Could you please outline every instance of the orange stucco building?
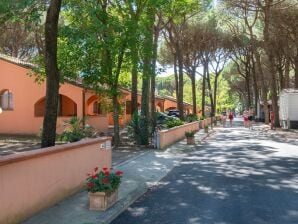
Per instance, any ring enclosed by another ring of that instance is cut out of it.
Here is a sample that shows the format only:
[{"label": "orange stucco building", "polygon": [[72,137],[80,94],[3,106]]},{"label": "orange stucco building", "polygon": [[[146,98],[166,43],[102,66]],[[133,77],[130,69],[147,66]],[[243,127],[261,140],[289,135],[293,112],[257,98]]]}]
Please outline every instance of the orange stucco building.
[{"label": "orange stucco building", "polygon": [[[120,124],[123,124],[122,125],[131,120],[131,115],[132,117],[131,110],[131,92],[129,89],[121,88],[121,93],[122,93],[120,101],[124,107],[125,109],[120,117]],[[177,109],[177,102],[175,98],[174,97],[164,96],[157,96],[156,94],[155,99],[156,112],[166,112],[173,109]],[[193,110],[193,106],[190,104],[185,102],[184,105],[184,110],[186,114],[190,114]],[[138,93],[138,99],[137,97],[139,111],[140,109],[142,97],[140,93]],[[112,113],[110,113],[109,116],[109,124],[112,125],[113,123]]]},{"label": "orange stucco building", "polygon": [[[41,83],[35,82],[35,77],[32,72],[33,64],[27,63],[15,58],[0,54],[0,107],[3,111],[0,115],[0,133],[11,134],[36,134],[40,132],[42,126],[44,111],[46,87],[45,82]],[[113,125],[112,113],[105,113],[102,108],[101,97],[91,90],[83,88],[79,83],[71,82],[66,82],[60,85],[59,94],[59,100],[57,126],[57,132],[61,133],[64,128],[64,122],[74,116],[81,117],[86,117],[86,123],[101,132],[107,132],[109,125]],[[120,124],[123,125],[131,119],[131,93],[129,89],[121,88],[121,93],[120,102],[124,108],[123,113],[120,117]],[[163,112],[168,110],[177,108],[177,104],[175,98],[169,97],[164,97],[156,96],[156,110]],[[184,109],[187,114],[192,112],[192,104],[184,103]],[[138,93],[138,104],[141,105],[141,95]]]},{"label": "orange stucco building", "polygon": [[[32,64],[23,62],[15,58],[0,55],[0,107],[2,108],[2,112],[0,115],[0,133],[19,134],[35,134],[39,133],[42,126],[44,110],[46,86],[44,82],[40,84],[36,83],[34,75],[32,75]],[[108,130],[108,118],[107,114],[102,114],[95,107],[100,100],[98,96],[90,90],[86,90],[78,85],[76,85],[69,83],[65,83],[60,85],[59,94],[58,119],[57,122],[57,132],[61,132],[64,127],[64,122],[73,116],[83,117],[83,114],[87,115],[87,120],[86,122],[98,130],[104,132]]]}]

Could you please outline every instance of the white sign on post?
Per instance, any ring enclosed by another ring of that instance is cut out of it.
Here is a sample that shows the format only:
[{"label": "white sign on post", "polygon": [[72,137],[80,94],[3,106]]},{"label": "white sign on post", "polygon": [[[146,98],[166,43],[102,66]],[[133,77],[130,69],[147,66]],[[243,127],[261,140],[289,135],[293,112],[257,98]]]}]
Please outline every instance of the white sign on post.
[{"label": "white sign on post", "polygon": [[111,141],[110,140],[105,142],[106,149],[110,149],[111,147]]},{"label": "white sign on post", "polygon": [[105,143],[101,143],[100,145],[100,149],[104,150],[105,149],[106,150],[111,148],[111,141],[106,141]]}]

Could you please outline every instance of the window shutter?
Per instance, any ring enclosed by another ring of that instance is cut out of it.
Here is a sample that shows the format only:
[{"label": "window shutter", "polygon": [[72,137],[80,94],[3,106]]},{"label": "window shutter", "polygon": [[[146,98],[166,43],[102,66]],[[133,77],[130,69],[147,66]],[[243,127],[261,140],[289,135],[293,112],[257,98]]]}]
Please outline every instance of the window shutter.
[{"label": "window shutter", "polygon": [[13,95],[10,91],[8,94],[8,103],[9,101],[8,105],[8,109],[12,109],[10,110],[14,109],[14,104]]},{"label": "window shutter", "polygon": [[9,109],[8,104],[9,100],[8,102],[8,93],[6,90],[6,93],[5,91],[1,97],[2,107],[2,109],[6,110]]}]

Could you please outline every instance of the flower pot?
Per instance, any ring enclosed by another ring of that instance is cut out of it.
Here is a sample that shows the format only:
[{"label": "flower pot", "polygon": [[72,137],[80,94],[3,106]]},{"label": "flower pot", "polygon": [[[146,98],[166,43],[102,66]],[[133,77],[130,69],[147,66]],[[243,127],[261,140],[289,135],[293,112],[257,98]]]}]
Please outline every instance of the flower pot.
[{"label": "flower pot", "polygon": [[94,192],[96,193],[89,192],[89,209],[92,210],[104,211],[110,207],[114,204],[115,204],[118,199],[118,189],[117,189],[114,191],[109,193],[103,192]]},{"label": "flower pot", "polygon": [[194,145],[195,143],[195,138],[193,137],[187,137],[187,144],[190,145]]},{"label": "flower pot", "polygon": [[206,125],[206,121],[205,120],[201,120],[201,128],[203,129]]}]

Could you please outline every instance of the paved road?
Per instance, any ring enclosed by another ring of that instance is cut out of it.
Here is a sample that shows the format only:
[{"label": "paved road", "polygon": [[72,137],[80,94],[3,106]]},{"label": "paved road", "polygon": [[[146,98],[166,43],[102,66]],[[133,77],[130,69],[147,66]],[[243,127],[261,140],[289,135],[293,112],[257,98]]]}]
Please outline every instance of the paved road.
[{"label": "paved road", "polygon": [[148,192],[115,220],[111,224],[215,224],[298,224],[298,144],[294,142],[280,142],[276,139],[268,139],[268,136],[257,131],[237,127],[233,128],[219,129],[217,133],[209,139],[208,143],[191,154],[178,166],[171,171],[159,184]]}]

